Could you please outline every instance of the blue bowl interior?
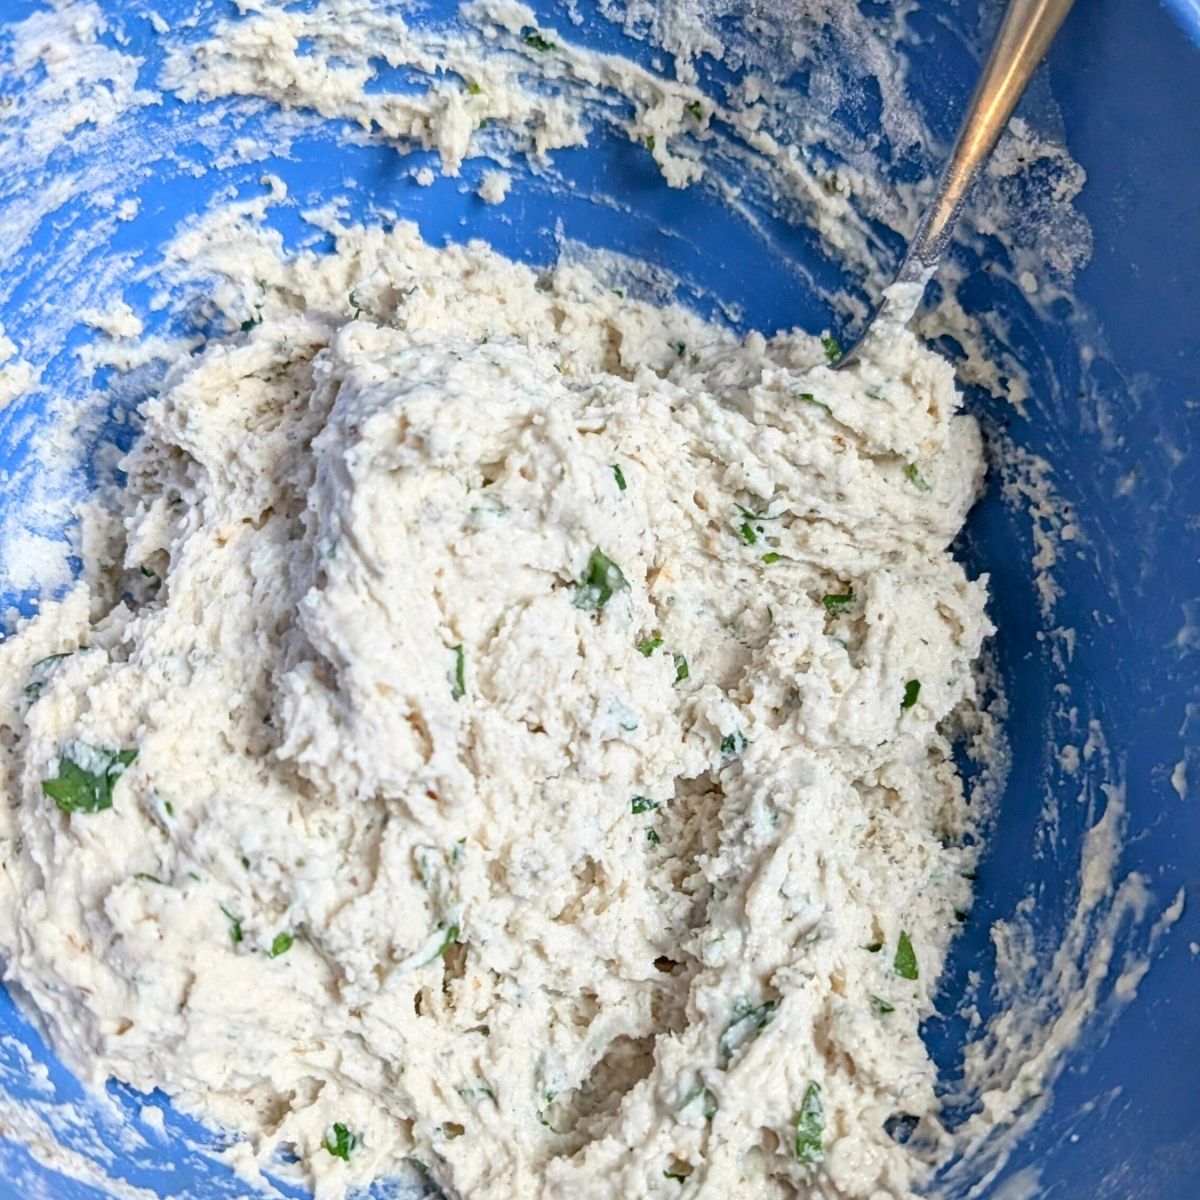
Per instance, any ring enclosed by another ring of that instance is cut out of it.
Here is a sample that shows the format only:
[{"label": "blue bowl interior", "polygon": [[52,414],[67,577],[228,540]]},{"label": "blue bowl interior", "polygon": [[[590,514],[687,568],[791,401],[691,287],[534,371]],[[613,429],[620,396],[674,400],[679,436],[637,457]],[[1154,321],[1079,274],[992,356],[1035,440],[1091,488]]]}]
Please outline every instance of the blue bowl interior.
[{"label": "blue bowl interior", "polygon": [[[1011,314],[1010,346],[1029,370],[1033,393],[1023,412],[975,388],[968,398],[997,447],[1014,446],[1044,458],[1081,534],[1055,572],[1064,592],[1051,623],[1076,631],[1073,656],[1058,664],[1032,579],[1033,534],[1029,513],[1002,496],[1003,470],[996,470],[960,546],[973,571],[990,573],[996,660],[1009,702],[1013,767],[980,871],[979,898],[949,963],[940,1016],[925,1032],[949,1081],[957,1074],[966,1021],[957,1011],[971,972],[981,972],[980,1010],[989,1013],[990,925],[1032,894],[1039,951],[1049,960],[1076,897],[1081,837],[1105,806],[1101,783],[1123,787],[1130,817],[1121,870],[1143,873],[1160,912],[1181,889],[1194,890],[1200,858],[1197,651],[1200,646],[1200,356],[1195,352],[1200,296],[1200,61],[1200,15],[1178,0],[1168,9],[1121,0],[1078,5],[1051,57],[1047,79],[1073,153],[1089,179],[1076,204],[1093,229],[1094,256],[1075,282],[1075,302],[1035,315],[1009,280],[1000,244],[980,237],[955,252],[968,277],[959,294],[970,311]],[[105,296],[111,265],[123,255],[139,261],[172,234],[179,219],[225,194],[259,195],[266,169],[285,180],[295,203],[270,215],[290,246],[321,242],[299,214],[307,205],[343,196],[354,219],[415,219],[429,242],[482,237],[510,257],[548,264],[564,238],[642,258],[677,275],[681,300],[720,318],[735,305],[740,329],[841,328],[846,320],[812,286],[845,281],[814,240],[766,212],[754,228],[705,190],[668,191],[648,158],[611,130],[598,128],[590,146],[554,156],[568,190],[518,170],[513,193],[502,207],[485,206],[473,192],[484,162],[467,162],[463,178],[417,187],[410,170],[432,156],[399,157],[385,145],[337,146],[337,129],[314,127],[296,137],[288,156],[194,176],[166,159],[125,175],[117,195],[142,201],[137,219],[117,225],[104,248],[80,257],[72,246],[103,214],[87,205],[67,205],[39,225],[28,248],[0,266],[3,325],[19,345],[44,333],[49,314],[74,311]],[[1058,1082],[1049,1108],[983,1193],[972,1179],[947,1179],[941,1194],[1160,1199],[1200,1195],[1200,1130],[1195,1122],[1200,1011],[1193,999],[1200,917],[1191,906],[1160,945],[1134,1004],[1105,1004]],[[7,996],[0,993],[0,1084],[28,1119],[26,1135],[44,1121],[65,1145],[115,1178],[160,1194],[214,1200],[246,1191],[206,1150],[221,1142],[166,1104],[111,1084],[105,1102],[86,1096]],[[927,3],[909,17],[912,97],[936,135],[948,138],[972,82],[977,29],[995,20],[995,7]],[[171,99],[56,150],[41,178],[0,176],[5,203],[103,153],[135,155],[149,130],[204,162],[212,150],[192,138],[194,111]],[[68,327],[40,358],[46,390],[0,412],[0,466],[18,473],[34,450],[31,434],[51,392],[72,397],[113,382],[105,372],[83,379],[73,352],[89,333]],[[16,1137],[0,1140],[0,1172],[12,1187],[69,1200],[106,1196],[100,1176],[69,1178],[38,1162]],[[582,4],[583,24],[572,30],[559,8],[542,4],[538,15],[582,43],[647,59],[649,53]],[[1109,746],[1072,777],[1058,768],[1055,747],[1084,740],[1088,719],[1099,721]],[[162,51],[146,20],[132,11],[120,24],[152,84]],[[898,151],[879,149],[898,179],[930,168],[923,149]],[[1117,956],[1151,953],[1147,928],[1122,927]],[[0,599],[28,610],[36,592],[0,575]],[[878,116],[868,88],[860,109],[840,116],[867,131]],[[230,107],[226,125],[252,130],[270,116]],[[0,516],[30,502],[20,485],[0,494]],[[154,387],[151,375],[120,381],[124,401]],[[165,1136],[141,1119],[147,1103],[164,1110]],[[113,418],[104,434],[128,441],[134,420]],[[729,75],[722,64],[701,64],[712,88]],[[588,199],[603,191],[628,203],[620,212]],[[1170,778],[1181,761],[1190,774],[1183,797]],[[187,0],[159,4],[167,18],[192,9]],[[1059,817],[1053,837],[1044,815],[1053,801]],[[153,288],[125,289],[135,307]],[[380,1183],[372,1195],[409,1194]],[[1070,684],[1070,706],[1055,689]]]}]

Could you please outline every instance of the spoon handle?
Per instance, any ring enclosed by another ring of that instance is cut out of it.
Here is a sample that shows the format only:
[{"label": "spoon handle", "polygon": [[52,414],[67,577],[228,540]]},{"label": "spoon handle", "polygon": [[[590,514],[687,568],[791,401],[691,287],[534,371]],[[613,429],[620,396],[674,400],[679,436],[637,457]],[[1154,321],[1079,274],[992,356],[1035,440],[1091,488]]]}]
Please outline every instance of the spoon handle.
[{"label": "spoon handle", "polygon": [[994,43],[960,127],[953,151],[943,170],[934,201],[924,215],[897,276],[898,282],[925,282],[948,242],[968,191],[1004,129],[1020,97],[1072,5],[1073,0],[1010,0]]}]

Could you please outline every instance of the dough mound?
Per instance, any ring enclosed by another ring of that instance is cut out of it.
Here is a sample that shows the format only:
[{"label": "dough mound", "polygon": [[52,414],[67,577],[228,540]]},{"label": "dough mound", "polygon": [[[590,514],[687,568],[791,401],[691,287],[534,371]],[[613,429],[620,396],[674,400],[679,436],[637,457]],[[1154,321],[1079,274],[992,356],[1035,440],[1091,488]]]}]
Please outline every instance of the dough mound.
[{"label": "dough mound", "polygon": [[95,1081],[114,1075],[248,1136],[234,1158],[249,1176],[281,1149],[296,1153],[322,1197],[415,1167],[461,1200],[908,1196],[923,1176],[918,1156],[889,1136],[897,1116],[936,1137],[935,1072],[918,1034],[970,886],[972,816],[941,730],[975,699],[972,664],[988,631],[983,582],[969,581],[948,550],[981,483],[982,457],[975,423],[960,415],[950,368],[902,332],[886,353],[835,374],[818,339],[800,333],[742,339],[683,310],[630,299],[579,265],[539,274],[481,247],[431,249],[405,224],[391,231],[342,229],[335,252],[248,260],[254,317],[172,368],[124,462],[125,486],[88,525],[83,580],[0,647],[0,750],[5,794],[0,952],[72,1067]]}]

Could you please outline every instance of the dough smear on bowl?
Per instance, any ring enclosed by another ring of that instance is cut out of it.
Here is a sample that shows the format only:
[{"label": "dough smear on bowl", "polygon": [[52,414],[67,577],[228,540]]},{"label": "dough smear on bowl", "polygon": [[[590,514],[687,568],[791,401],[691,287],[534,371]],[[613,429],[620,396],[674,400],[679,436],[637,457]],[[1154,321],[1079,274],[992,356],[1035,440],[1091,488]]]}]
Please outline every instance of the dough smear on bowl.
[{"label": "dough smear on bowl", "polygon": [[540,275],[479,245],[433,250],[404,226],[341,232],[336,253],[265,262],[253,318],[172,369],[124,463],[126,486],[86,528],[83,580],[0,647],[4,866],[0,950],[70,1066],[94,1082],[113,1075],[248,1136],[243,1169],[293,1150],[324,1197],[418,1164],[453,1199],[906,1197],[924,1176],[913,1146],[936,1134],[935,1071],[918,1033],[970,888],[972,819],[944,731],[948,717],[976,700],[972,665],[988,632],[983,582],[970,580],[949,552],[984,470],[976,424],[960,414],[951,368],[901,332],[885,354],[835,374],[820,340],[803,334],[739,338],[685,311],[632,300],[577,265]]}]

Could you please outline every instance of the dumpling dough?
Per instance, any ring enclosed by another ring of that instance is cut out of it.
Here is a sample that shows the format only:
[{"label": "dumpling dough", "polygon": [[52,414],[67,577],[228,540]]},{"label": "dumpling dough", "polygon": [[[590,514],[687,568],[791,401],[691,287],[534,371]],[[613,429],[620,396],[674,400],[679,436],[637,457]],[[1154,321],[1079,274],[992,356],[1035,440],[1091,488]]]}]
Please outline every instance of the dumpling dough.
[{"label": "dumpling dough", "polygon": [[4,863],[0,939],[10,979],[42,1014],[68,1063],[92,1081],[113,1075],[247,1135],[243,1169],[293,1149],[324,1197],[419,1163],[453,1199],[905,1197],[922,1166],[884,1128],[897,1115],[935,1125],[934,1070],[918,1034],[969,886],[971,816],[941,726],[975,698],[972,664],[988,631],[983,587],[948,552],[983,475],[978,429],[959,409],[950,368],[903,332],[876,358],[835,374],[819,341],[802,333],[741,339],[682,310],[629,300],[577,265],[541,275],[481,247],[432,249],[406,227],[342,231],[335,254],[246,258],[260,322],[216,340],[172,370],[125,462],[127,485],[86,541],[84,580],[0,647]]}]

